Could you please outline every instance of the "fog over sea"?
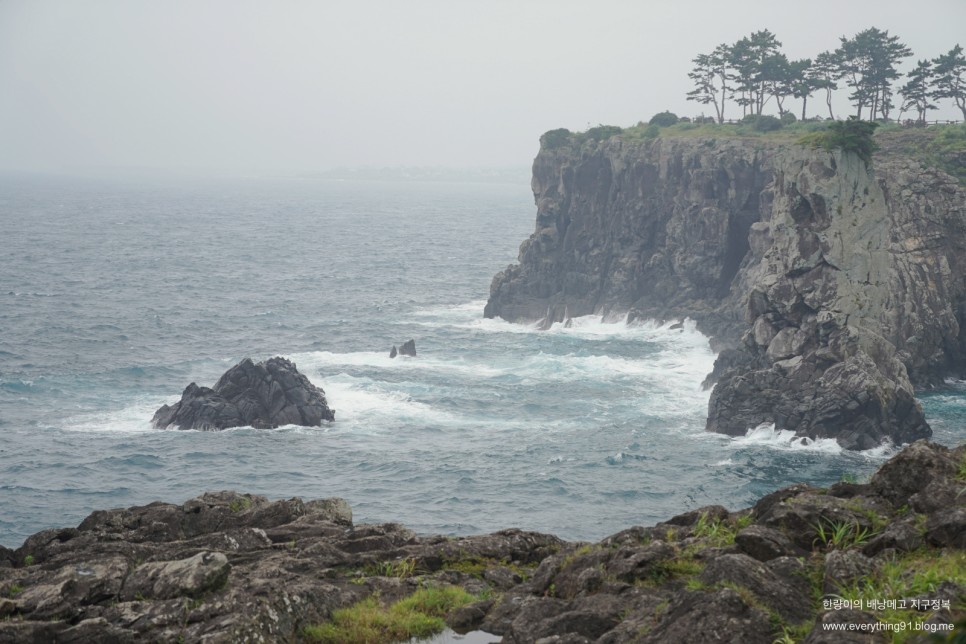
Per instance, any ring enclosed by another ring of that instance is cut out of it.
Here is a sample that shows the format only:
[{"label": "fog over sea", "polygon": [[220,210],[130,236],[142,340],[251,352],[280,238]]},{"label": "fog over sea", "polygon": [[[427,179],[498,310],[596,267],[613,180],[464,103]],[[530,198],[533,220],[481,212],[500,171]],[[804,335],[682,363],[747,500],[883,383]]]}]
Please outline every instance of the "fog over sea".
[{"label": "fog over sea", "polygon": [[[865,453],[844,452],[831,440],[807,444],[766,426],[737,439],[703,432],[709,393],[699,385],[715,360],[706,340],[690,322],[634,325],[587,316],[545,331],[481,317],[492,276],[514,260],[520,243],[532,232],[535,210],[527,181],[484,182],[303,179],[89,179],[5,174],[0,181],[0,542],[12,548],[40,529],[76,525],[93,510],[159,501],[181,502],[209,490],[232,489],[276,498],[341,496],[351,503],[356,523],[398,521],[420,533],[467,534],[517,527],[555,533],[563,538],[596,540],[633,524],[647,525],[712,502],[737,510],[776,488],[800,481],[823,485],[851,476],[864,479],[895,450],[885,447]],[[258,360],[284,355],[326,393],[337,420],[320,428],[238,429],[210,432],[151,429],[150,418],[159,405],[176,402],[189,381],[209,386],[244,356]],[[953,446],[966,440],[966,385],[952,383],[921,398],[938,442]],[[389,359],[389,348],[414,337],[418,357]]]}]

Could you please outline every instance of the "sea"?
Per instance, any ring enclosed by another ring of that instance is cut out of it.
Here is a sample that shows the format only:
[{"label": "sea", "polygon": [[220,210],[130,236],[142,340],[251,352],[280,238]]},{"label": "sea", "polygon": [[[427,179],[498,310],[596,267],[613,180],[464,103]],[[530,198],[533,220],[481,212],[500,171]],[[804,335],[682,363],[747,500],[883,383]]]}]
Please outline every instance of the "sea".
[{"label": "sea", "polygon": [[[704,432],[709,392],[700,387],[716,356],[690,320],[629,324],[621,317],[586,316],[544,331],[481,316],[493,275],[515,261],[519,244],[534,230],[535,208],[525,172],[517,178],[483,181],[340,179],[324,177],[165,178],[148,174],[110,179],[63,175],[0,174],[0,544],[14,548],[40,529],[76,525],[92,511],[162,501],[180,503],[208,491],[229,489],[277,498],[344,497],[352,506],[356,523],[399,522],[422,534],[467,535],[513,527],[555,534],[569,540],[596,540],[633,525],[648,525],[709,503],[743,509],[768,492],[801,481],[819,485],[866,478],[897,449],[892,445],[865,452],[844,451],[833,441],[804,441],[768,425],[734,438]],[[245,357],[260,360],[284,355],[325,392],[337,419],[318,428],[238,429],[210,432],[153,429],[149,421],[158,407],[176,402],[189,382],[211,386],[224,371]],[[937,441],[952,446],[966,441],[966,383],[952,382],[921,397]],[[419,355],[389,359],[390,348],[412,338]]]}]

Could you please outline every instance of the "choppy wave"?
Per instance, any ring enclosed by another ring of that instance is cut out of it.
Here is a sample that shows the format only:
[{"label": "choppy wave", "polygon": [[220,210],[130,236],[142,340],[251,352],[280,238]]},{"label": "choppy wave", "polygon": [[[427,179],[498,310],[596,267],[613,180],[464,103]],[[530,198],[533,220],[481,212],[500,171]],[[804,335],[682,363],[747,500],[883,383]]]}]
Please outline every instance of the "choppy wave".
[{"label": "choppy wave", "polygon": [[777,429],[773,423],[764,423],[756,427],[749,429],[743,437],[735,437],[732,442],[737,446],[764,446],[777,450],[800,450],[818,452],[829,454],[841,454],[843,450],[835,439],[814,439],[798,436],[791,430]]}]

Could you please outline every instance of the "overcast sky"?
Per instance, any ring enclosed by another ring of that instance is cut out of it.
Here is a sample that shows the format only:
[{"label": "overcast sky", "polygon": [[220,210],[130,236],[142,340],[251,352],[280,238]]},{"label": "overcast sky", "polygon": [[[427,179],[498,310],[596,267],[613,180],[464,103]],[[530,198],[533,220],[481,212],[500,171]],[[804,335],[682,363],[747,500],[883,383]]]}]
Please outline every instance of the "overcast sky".
[{"label": "overcast sky", "polygon": [[[0,168],[36,170],[89,169],[140,166],[188,170],[299,172],[342,166],[430,165],[435,166],[526,166],[533,159],[541,132],[558,127],[580,130],[600,123],[628,126],[666,109],[682,114],[698,114],[702,107],[685,101],[692,57],[761,29],[774,31],[790,59],[810,56],[838,45],[838,38],[874,26],[899,36],[914,52],[904,69],[966,42],[966,0],[810,0],[806,2],[693,0],[659,1],[482,0],[314,1],[97,1],[0,0]],[[959,112],[947,106],[929,118],[955,118]],[[825,105],[815,99],[813,114]]]}]

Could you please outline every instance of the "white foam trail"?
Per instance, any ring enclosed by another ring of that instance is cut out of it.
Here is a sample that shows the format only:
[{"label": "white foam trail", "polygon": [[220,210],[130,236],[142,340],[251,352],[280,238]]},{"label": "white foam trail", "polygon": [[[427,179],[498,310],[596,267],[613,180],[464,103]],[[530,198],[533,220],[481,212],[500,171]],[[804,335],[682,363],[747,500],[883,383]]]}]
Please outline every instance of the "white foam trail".
[{"label": "white foam trail", "polygon": [[773,423],[764,423],[747,431],[745,436],[733,438],[733,446],[763,446],[773,449],[784,451],[808,451],[832,454],[841,454],[844,450],[835,439],[827,438],[813,439],[796,436],[794,432],[790,430],[777,429]]},{"label": "white foam trail", "polygon": [[689,319],[659,323],[651,320],[628,323],[627,316],[610,316],[590,315],[571,318],[565,323],[556,323],[544,331],[535,324],[512,323],[499,318],[489,319],[481,317],[486,301],[476,300],[465,304],[421,310],[414,313],[417,318],[437,318],[436,321],[419,321],[423,326],[440,327],[446,326],[479,330],[485,332],[522,334],[543,333],[588,338],[627,338],[648,341],[672,341],[675,345],[708,346],[708,338],[697,331],[695,322]]},{"label": "white foam trail", "polygon": [[174,396],[160,402],[157,398],[144,399],[118,410],[86,413],[67,418],[59,427],[70,431],[89,432],[139,433],[156,431],[152,426],[150,421],[157,409],[163,404],[172,405],[180,400],[180,396]]},{"label": "white foam trail", "polygon": [[465,422],[460,418],[434,408],[427,404],[412,400],[408,394],[398,390],[386,390],[366,379],[341,374],[332,378],[327,378],[324,383],[318,382],[314,383],[324,387],[329,405],[336,411],[336,423],[340,426],[348,425],[352,427],[376,428],[389,428],[403,424],[426,425],[451,425]]},{"label": "white foam trail", "polygon": [[874,461],[881,461],[890,458],[898,452],[899,448],[889,441],[885,441],[883,444],[871,449],[857,452],[858,455]]},{"label": "white foam trail", "polygon": [[436,307],[420,310],[412,314],[418,317],[452,317],[462,319],[467,317],[474,318],[481,317],[487,301],[485,300],[475,300],[464,304]]},{"label": "white foam trail", "polygon": [[446,359],[420,354],[414,359],[404,355],[389,359],[388,351],[378,352],[360,352],[338,353],[321,351],[309,353],[295,354],[288,357],[298,365],[299,370],[304,373],[316,371],[324,374],[333,372],[339,367],[361,367],[397,371],[432,371],[449,372],[486,377],[502,375],[504,370],[483,363],[469,362],[462,356]]}]

